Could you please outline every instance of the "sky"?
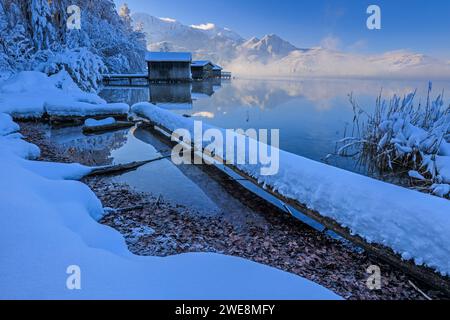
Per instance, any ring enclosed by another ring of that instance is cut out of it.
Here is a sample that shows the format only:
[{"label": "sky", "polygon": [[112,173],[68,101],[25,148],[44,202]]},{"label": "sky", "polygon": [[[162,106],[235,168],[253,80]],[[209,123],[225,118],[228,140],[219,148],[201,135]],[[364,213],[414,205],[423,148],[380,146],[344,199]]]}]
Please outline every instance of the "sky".
[{"label": "sky", "polygon": [[[211,23],[234,30],[245,38],[258,37],[274,33],[289,41],[300,48],[319,46],[350,52],[369,53],[379,53],[396,50],[406,50],[423,53],[450,60],[450,1],[444,0],[310,0],[158,0],[115,0],[118,7],[126,1],[132,12],[144,12],[159,17],[169,17],[188,25],[206,23]],[[368,5],[377,4],[381,10],[381,30],[369,30],[365,24],[369,16],[366,12]]]}]

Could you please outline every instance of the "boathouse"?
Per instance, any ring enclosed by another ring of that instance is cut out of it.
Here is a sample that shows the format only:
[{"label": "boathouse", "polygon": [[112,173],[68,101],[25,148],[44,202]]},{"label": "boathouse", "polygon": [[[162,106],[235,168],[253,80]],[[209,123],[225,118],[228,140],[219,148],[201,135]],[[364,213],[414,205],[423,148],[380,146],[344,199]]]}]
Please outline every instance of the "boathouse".
[{"label": "boathouse", "polygon": [[221,78],[222,76],[222,72],[223,68],[218,65],[214,64],[213,67],[213,77],[216,78]]},{"label": "boathouse", "polygon": [[205,60],[199,60],[197,61],[192,61],[191,67],[192,77],[195,80],[200,80],[212,78],[214,77],[213,71],[214,67],[214,64],[209,61]]},{"label": "boathouse", "polygon": [[148,76],[150,82],[187,82],[192,80],[191,73],[191,67],[192,57],[191,53],[185,52],[147,52],[146,56],[146,60],[148,67]]}]

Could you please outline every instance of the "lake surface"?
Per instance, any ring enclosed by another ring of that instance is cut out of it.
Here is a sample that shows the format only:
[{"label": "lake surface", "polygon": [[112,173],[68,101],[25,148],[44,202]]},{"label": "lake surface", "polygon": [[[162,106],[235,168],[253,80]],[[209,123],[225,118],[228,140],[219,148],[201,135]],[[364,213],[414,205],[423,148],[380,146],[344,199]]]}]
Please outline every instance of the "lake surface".
[{"label": "lake surface", "polygon": [[[344,137],[345,131],[351,132],[354,114],[348,96],[352,93],[354,98],[361,107],[368,112],[373,111],[377,97],[381,91],[384,98],[389,99],[395,94],[402,96],[417,89],[417,102],[426,100],[428,81],[344,80],[317,79],[287,80],[234,79],[230,81],[216,81],[196,82],[191,84],[151,85],[149,87],[133,88],[120,87],[106,88],[99,94],[109,102],[126,102],[131,105],[143,101],[149,101],[179,114],[192,116],[195,120],[202,120],[218,127],[234,129],[280,129],[280,148],[287,151],[318,161],[326,162],[332,165],[360,173],[366,173],[364,168],[357,166],[354,159],[335,157],[324,160],[328,154],[334,154],[336,150],[336,142]],[[439,82],[433,82],[433,96],[442,92],[449,92],[450,82]]]}]

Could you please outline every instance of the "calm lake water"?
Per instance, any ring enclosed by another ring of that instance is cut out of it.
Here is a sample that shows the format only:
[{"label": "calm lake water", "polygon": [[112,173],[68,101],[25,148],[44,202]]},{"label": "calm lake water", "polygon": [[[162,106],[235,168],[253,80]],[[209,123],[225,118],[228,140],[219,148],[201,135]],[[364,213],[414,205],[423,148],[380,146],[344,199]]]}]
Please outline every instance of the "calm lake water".
[{"label": "calm lake water", "polygon": [[[353,111],[349,99],[350,92],[362,108],[370,113],[374,108],[376,99],[381,90],[384,98],[388,99],[395,94],[402,96],[417,89],[417,102],[426,100],[428,81],[336,80],[309,79],[299,80],[270,80],[236,79],[229,81],[222,81],[198,82],[190,84],[168,85],[153,85],[149,87],[133,88],[114,87],[105,89],[99,94],[109,102],[126,102],[130,104],[143,101],[149,101],[179,114],[191,116],[195,119],[202,120],[218,127],[236,129],[240,128],[271,129],[280,129],[280,148],[282,149],[318,161],[324,161],[326,155],[336,153],[336,142],[344,137],[345,130],[352,131]],[[353,159],[331,157],[326,163],[356,172],[365,173],[365,169],[358,167]],[[433,82],[433,93],[449,92],[450,82],[439,82]]]}]

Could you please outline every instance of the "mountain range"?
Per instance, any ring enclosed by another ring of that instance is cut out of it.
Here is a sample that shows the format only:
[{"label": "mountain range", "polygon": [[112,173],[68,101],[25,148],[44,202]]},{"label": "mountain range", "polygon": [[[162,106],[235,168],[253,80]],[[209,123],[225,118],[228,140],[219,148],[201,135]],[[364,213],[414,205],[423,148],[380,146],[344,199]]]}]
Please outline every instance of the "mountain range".
[{"label": "mountain range", "polygon": [[188,51],[193,53],[195,59],[206,59],[222,65],[228,70],[243,75],[290,77],[308,76],[331,77],[417,77],[430,79],[432,77],[450,77],[450,63],[423,54],[402,50],[388,52],[381,54],[372,54],[368,55],[344,52],[320,47],[308,48],[299,48],[289,42],[274,34],[266,35],[261,38],[254,37],[250,39],[245,39],[235,31],[208,23],[196,25],[185,25],[171,18],[159,18],[143,13],[137,13],[132,16],[135,27],[144,31],[147,37],[148,49],[152,51]]}]

